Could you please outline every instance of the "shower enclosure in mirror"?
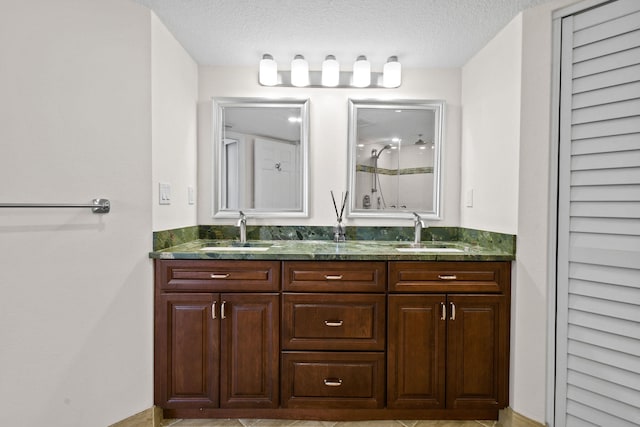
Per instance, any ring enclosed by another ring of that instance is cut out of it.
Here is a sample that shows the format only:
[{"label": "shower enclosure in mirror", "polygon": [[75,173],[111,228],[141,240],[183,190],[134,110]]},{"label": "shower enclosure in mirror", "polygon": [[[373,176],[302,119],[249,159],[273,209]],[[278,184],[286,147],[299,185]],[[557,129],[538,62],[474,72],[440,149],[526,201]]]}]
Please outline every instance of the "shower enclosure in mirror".
[{"label": "shower enclosure in mirror", "polygon": [[359,217],[410,218],[415,212],[425,219],[440,219],[441,156],[444,101],[418,100],[377,101],[351,99],[349,103],[349,191],[350,197],[348,216]]},{"label": "shower enclosure in mirror", "polygon": [[216,168],[214,188],[214,217],[237,217],[240,210],[249,216],[258,217],[308,217],[307,177],[308,127],[308,100],[279,100],[248,98],[215,98],[214,103],[214,164]]}]

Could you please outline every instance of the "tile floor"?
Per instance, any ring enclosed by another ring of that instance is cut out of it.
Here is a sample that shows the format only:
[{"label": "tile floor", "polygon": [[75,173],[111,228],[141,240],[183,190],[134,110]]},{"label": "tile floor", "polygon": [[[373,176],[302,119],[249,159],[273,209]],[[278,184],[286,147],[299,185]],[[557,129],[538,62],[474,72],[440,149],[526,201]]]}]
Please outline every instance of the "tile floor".
[{"label": "tile floor", "polygon": [[386,420],[364,421],[312,421],[290,420],[233,419],[190,419],[186,420],[176,419],[165,419],[160,426],[167,427],[276,427],[499,427],[498,421],[481,421],[421,420]]}]

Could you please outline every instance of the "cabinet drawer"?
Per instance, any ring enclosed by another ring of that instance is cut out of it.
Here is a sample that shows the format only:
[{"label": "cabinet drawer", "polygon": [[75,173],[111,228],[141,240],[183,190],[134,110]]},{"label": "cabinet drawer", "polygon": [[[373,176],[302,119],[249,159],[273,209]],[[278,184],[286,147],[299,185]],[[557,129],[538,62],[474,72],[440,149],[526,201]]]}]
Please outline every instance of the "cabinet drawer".
[{"label": "cabinet drawer", "polygon": [[297,350],[385,350],[385,295],[361,294],[338,295],[332,294],[283,294],[283,324],[282,337],[284,349]]},{"label": "cabinet drawer", "polygon": [[158,260],[156,266],[156,281],[159,288],[166,291],[250,291],[278,291],[280,279],[280,261],[255,261],[181,260],[170,261],[166,260]]},{"label": "cabinet drawer", "polygon": [[505,291],[510,281],[510,262],[428,262],[396,261],[389,263],[389,290],[393,292],[445,292],[450,293],[465,292],[500,293]]},{"label": "cabinet drawer", "polygon": [[348,262],[322,261],[304,262],[292,261],[283,263],[283,290],[288,291],[333,292],[384,292],[386,287],[386,262]]},{"label": "cabinet drawer", "polygon": [[283,352],[282,359],[283,376],[282,380],[283,394],[283,407],[297,408],[382,408],[384,403],[384,353],[325,353]]}]

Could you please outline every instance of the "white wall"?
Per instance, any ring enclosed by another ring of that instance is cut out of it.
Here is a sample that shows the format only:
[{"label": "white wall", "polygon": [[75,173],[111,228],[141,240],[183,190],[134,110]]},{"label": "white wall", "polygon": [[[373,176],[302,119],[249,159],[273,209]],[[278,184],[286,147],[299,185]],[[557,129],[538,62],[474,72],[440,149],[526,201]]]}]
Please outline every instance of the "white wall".
[{"label": "white wall", "polygon": [[105,426],[152,406],[152,269],[147,254],[151,247],[151,150],[150,11],[127,0],[26,0],[3,3],[0,26],[0,202],[52,202],[89,203],[93,197],[106,197],[112,201],[112,212],[104,215],[92,214],[89,209],[0,209],[0,426]]},{"label": "white wall", "polygon": [[549,256],[549,246],[555,243],[548,240],[550,224],[549,187],[551,133],[550,126],[551,111],[552,11],[577,1],[575,0],[555,0],[547,4],[525,11],[522,16],[522,69],[519,192],[518,205],[517,256],[514,278],[514,314],[511,322],[517,327],[512,337],[512,382],[511,406],[521,414],[542,422],[545,418],[546,373],[552,367],[547,367],[547,313],[550,298],[556,297],[548,292]]},{"label": "white wall", "polygon": [[[463,121],[461,226],[517,234],[517,257],[514,264],[512,282],[512,309],[510,406],[517,412],[541,423],[545,422],[547,360],[547,318],[548,296],[549,171],[550,160],[551,74],[551,12],[576,0],[554,0],[548,4],[527,10],[519,15],[462,68],[462,89]],[[473,209],[465,207],[465,194],[472,187],[474,191]]]},{"label": "white wall", "polygon": [[[197,129],[196,116],[198,89],[198,66],[154,13],[152,15],[151,23],[152,39],[152,128],[153,150],[152,163],[153,227],[154,231],[197,225],[196,204],[188,204],[188,187],[192,187],[195,195],[197,188]],[[159,205],[159,186],[161,182],[171,185],[171,205]]]},{"label": "white wall", "polygon": [[[446,103],[443,153],[443,220],[431,222],[433,226],[459,226],[460,150],[460,69],[415,69],[403,70],[403,83],[399,89],[338,89],[261,87],[257,81],[257,67],[200,67],[199,73],[198,144],[198,175],[199,197],[198,220],[199,224],[235,224],[235,220],[212,219],[212,97],[294,97],[310,99],[310,147],[309,152],[310,174],[310,214],[309,218],[280,220],[274,219],[250,219],[249,224],[292,225],[332,225],[335,221],[335,215],[330,196],[330,189],[339,194],[347,189],[347,170],[348,98],[367,99],[443,99]],[[412,225],[408,220],[376,220],[366,219],[348,219],[347,225]]]},{"label": "white wall", "polygon": [[[462,130],[461,226],[511,234],[516,234],[517,228],[518,184],[520,124],[521,49],[522,17],[518,15],[476,55],[462,69]],[[468,207],[466,201],[469,192],[473,192],[473,207]]]}]

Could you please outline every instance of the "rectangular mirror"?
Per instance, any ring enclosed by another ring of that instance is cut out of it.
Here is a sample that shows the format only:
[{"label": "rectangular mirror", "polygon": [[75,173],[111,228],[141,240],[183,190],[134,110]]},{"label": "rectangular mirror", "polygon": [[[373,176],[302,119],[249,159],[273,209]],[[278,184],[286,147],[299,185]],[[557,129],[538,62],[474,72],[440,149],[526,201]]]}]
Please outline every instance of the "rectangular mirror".
[{"label": "rectangular mirror", "polygon": [[440,206],[442,133],[443,127],[444,101],[418,100],[376,101],[366,100],[349,100],[349,135],[348,139],[349,161],[349,190],[350,198],[347,215],[353,217],[410,218],[415,211],[424,219],[441,219]]},{"label": "rectangular mirror", "polygon": [[240,211],[253,217],[308,217],[308,100],[278,100],[247,98],[215,98],[214,103],[214,164],[216,168],[214,188],[214,217],[237,217]]}]

